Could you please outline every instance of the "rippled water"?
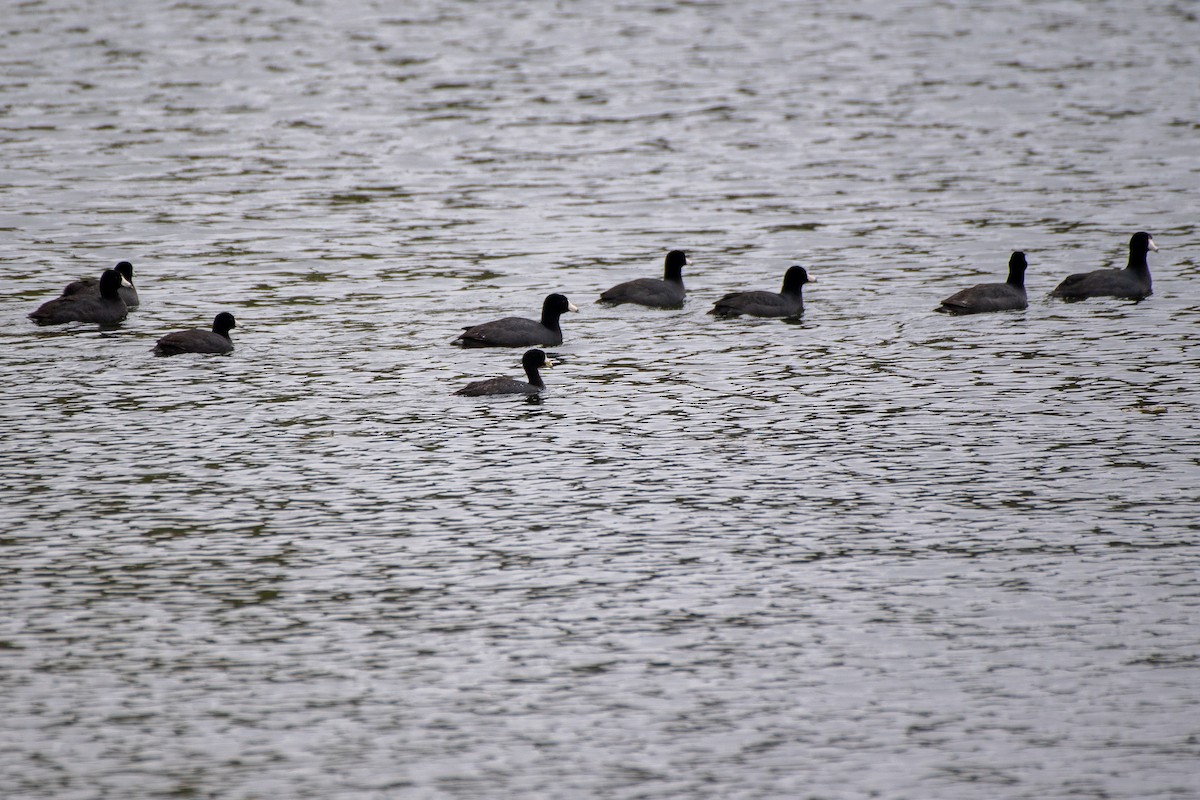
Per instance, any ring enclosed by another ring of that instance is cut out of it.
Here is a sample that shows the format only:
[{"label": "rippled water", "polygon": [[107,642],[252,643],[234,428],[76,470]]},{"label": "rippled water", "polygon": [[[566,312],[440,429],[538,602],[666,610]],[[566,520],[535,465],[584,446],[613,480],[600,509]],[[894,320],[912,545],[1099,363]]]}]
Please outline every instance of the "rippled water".
[{"label": "rippled water", "polygon": [[[0,504],[0,795],[6,798],[262,797],[1181,798],[1200,794],[1200,552],[1200,276],[1195,199],[1200,188],[1200,23],[1193,3],[577,2],[44,2],[11,4],[0,40],[0,223],[7,290],[0,299]],[[536,311],[550,290],[576,301],[541,401],[451,397],[468,379],[519,372],[520,350],[460,350],[448,344],[463,324]],[[142,304],[119,329],[36,328],[25,315],[67,283],[126,258],[136,265]],[[1152,231],[1155,295],[1144,302],[1051,303],[1045,295],[1065,274],[1123,262],[1130,233]],[[813,275],[802,322],[714,320],[710,302],[733,288],[776,288],[791,262]],[[973,282],[1001,279],[1014,249],[1029,254],[1029,310],[959,319],[930,313],[939,299]],[[672,247],[690,251],[689,302],[679,313],[597,306],[598,292],[625,279],[657,274]],[[222,309],[239,318],[232,356],[155,358],[149,348],[164,331],[207,324]]]}]

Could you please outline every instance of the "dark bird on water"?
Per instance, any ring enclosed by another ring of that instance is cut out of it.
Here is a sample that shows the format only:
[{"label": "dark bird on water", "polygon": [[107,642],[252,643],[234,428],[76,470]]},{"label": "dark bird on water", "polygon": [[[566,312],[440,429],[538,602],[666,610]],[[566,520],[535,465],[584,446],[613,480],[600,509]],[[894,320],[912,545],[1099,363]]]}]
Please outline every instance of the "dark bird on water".
[{"label": "dark bird on water", "polygon": [[800,315],[803,309],[802,286],[808,283],[814,283],[802,266],[794,265],[785,272],[781,293],[776,293],[762,290],[731,293],[719,299],[709,313],[720,317],[737,317],[741,315],[760,317],[792,317]]},{"label": "dark bird on water", "polygon": [[543,345],[554,346],[562,344],[563,339],[559,319],[564,312],[577,312],[578,308],[563,295],[558,293],[547,296],[544,302],[540,321],[518,317],[509,317],[465,328],[463,332],[454,341],[466,347],[510,347]]},{"label": "dark bird on water", "polygon": [[522,356],[522,364],[529,382],[521,381],[507,377],[498,377],[473,382],[453,393],[462,396],[486,396],[519,394],[529,396],[537,395],[546,387],[538,370],[551,368],[553,364],[541,349],[530,349]]},{"label": "dark bird on water", "polygon": [[599,302],[615,305],[628,303],[659,308],[677,308],[683,305],[685,292],[682,276],[682,268],[693,264],[683,250],[671,250],[665,258],[663,279],[647,278],[637,279],[619,284],[602,293]]},{"label": "dark bird on water", "polygon": [[1149,233],[1138,232],[1131,236],[1127,266],[1123,269],[1103,269],[1068,276],[1051,292],[1051,296],[1069,300],[1078,300],[1095,297],[1114,297],[1123,299],[1140,300],[1152,294],[1152,283],[1147,261],[1147,253],[1159,250]]},{"label": "dark bird on water", "polygon": [[1005,283],[989,283],[979,284],[962,290],[944,299],[935,311],[955,315],[962,315],[1000,311],[1025,309],[1028,305],[1024,279],[1027,266],[1026,256],[1023,252],[1017,251],[1010,256],[1008,277]]},{"label": "dark bird on water", "polygon": [[167,356],[187,353],[225,354],[234,351],[234,346],[229,334],[236,325],[234,316],[227,312],[221,312],[215,317],[211,330],[196,328],[169,333],[159,339],[153,351],[156,355]]}]

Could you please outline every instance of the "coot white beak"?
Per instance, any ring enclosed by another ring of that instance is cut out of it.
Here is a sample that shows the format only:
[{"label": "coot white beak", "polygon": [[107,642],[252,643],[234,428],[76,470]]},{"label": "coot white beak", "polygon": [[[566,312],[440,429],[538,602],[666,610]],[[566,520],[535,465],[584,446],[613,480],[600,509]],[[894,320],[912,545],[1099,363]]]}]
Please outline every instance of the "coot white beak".
[{"label": "coot white beak", "polygon": [[1157,252],[1159,249],[1151,237],[1148,241],[1148,248],[1150,251]]},{"label": "coot white beak", "polygon": [[571,312],[578,312],[579,308],[568,300],[567,310]]}]

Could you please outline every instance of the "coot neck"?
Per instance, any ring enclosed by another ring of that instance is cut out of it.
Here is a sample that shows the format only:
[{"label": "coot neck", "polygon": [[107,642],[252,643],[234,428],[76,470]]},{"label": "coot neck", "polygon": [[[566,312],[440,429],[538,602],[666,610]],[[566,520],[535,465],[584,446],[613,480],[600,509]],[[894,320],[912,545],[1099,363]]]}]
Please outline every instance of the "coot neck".
[{"label": "coot neck", "polygon": [[530,365],[525,367],[525,371],[528,378],[528,382],[539,389],[544,388],[544,383],[540,376],[539,369],[536,365]]},{"label": "coot neck", "polygon": [[1144,249],[1139,250],[1135,249],[1131,249],[1126,269],[1148,279],[1149,278],[1148,259],[1148,251]]},{"label": "coot neck", "polygon": [[99,293],[102,299],[111,302],[121,302],[120,294],[121,282],[118,274],[114,272],[110,276],[105,277],[117,276],[117,280],[107,280],[103,277],[99,283]]}]

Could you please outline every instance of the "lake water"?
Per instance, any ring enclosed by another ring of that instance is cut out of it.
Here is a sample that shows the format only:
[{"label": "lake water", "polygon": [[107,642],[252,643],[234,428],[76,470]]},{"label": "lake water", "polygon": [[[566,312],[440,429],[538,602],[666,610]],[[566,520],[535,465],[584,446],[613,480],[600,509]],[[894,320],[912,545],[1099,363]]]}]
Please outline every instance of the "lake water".
[{"label": "lake water", "polygon": [[[0,298],[0,715],[0,796],[7,798],[946,798],[1191,798],[1200,795],[1200,366],[1200,7],[1190,2],[559,2],[198,2],[38,0],[7,5],[0,42],[0,224],[7,289]],[[576,302],[540,401],[451,397],[469,379],[519,374],[520,350],[462,350],[449,345],[461,326],[512,314],[533,316],[552,290]],[[131,260],[143,303],[118,329],[35,327],[25,316],[68,282]],[[1045,296],[1065,274],[1123,264],[1134,231],[1154,234],[1154,295],[1146,301],[1052,302]],[[793,262],[813,276],[800,322],[712,319],[711,302],[735,288],[775,289]],[[1028,253],[1029,310],[958,319],[931,313],[940,299],[974,282],[1002,280],[1012,250]],[[687,249],[689,301],[680,312],[598,306],[598,292],[625,279],[657,275],[670,248]],[[209,324],[219,310],[237,315],[232,356],[155,358],[149,348],[166,331]]]}]

